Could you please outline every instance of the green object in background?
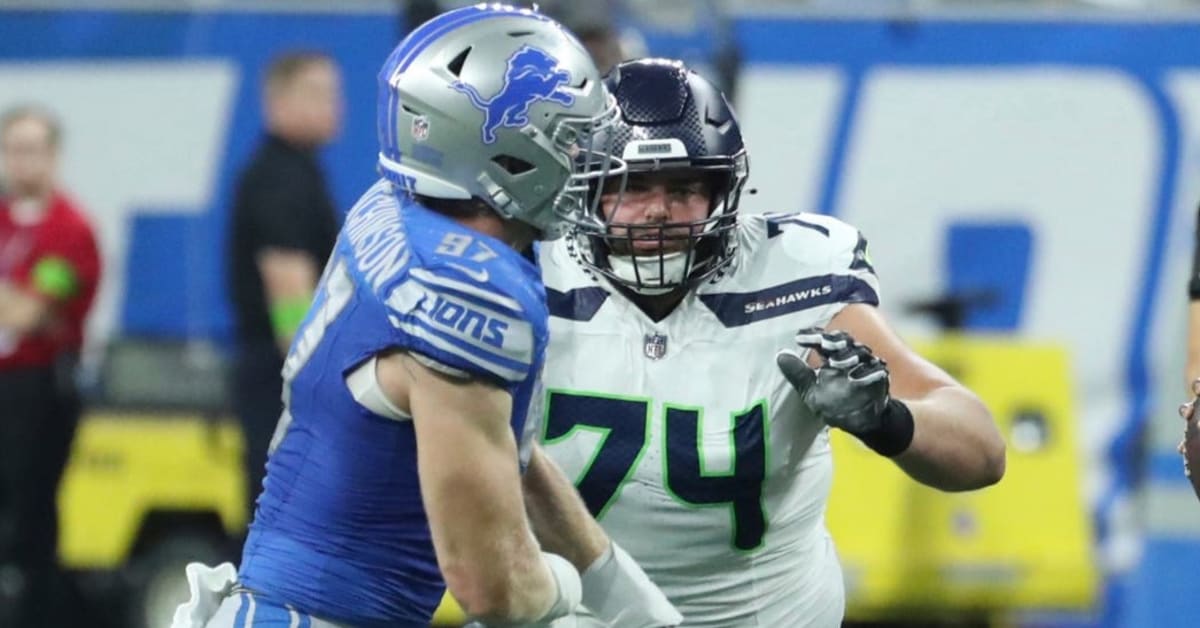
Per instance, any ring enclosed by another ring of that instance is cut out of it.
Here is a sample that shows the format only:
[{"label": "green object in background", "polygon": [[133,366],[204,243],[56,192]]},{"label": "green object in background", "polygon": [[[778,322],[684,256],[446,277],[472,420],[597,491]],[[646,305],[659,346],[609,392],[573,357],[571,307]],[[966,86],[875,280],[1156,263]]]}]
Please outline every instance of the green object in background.
[{"label": "green object in background", "polygon": [[75,295],[78,289],[78,276],[72,264],[62,257],[52,256],[40,259],[34,266],[31,273],[32,286],[40,292],[55,299],[66,299]]},{"label": "green object in background", "polygon": [[288,299],[272,304],[270,311],[270,315],[272,327],[276,335],[290,337],[294,335],[305,319],[310,303],[310,299]]}]

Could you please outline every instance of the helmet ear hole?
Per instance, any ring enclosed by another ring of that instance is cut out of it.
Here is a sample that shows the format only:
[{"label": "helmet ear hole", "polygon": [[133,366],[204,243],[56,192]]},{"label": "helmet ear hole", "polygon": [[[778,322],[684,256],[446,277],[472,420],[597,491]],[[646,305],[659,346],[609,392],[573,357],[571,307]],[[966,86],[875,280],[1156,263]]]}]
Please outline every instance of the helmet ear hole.
[{"label": "helmet ear hole", "polygon": [[456,77],[460,77],[464,65],[467,58],[474,47],[468,47],[453,58],[447,65],[447,70]]},{"label": "helmet ear hole", "polygon": [[492,159],[493,162],[510,175],[515,176],[530,172],[536,167],[527,161],[510,155],[498,155]]}]

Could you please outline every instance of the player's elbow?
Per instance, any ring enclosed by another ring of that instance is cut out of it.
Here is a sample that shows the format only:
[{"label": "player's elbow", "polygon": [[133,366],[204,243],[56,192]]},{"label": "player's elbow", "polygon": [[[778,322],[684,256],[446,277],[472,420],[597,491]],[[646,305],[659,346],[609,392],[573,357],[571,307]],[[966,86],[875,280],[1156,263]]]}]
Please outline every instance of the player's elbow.
[{"label": "player's elbow", "polygon": [[976,490],[994,485],[1001,481],[1006,471],[1006,443],[989,410],[980,401],[975,400],[978,411],[964,418],[963,425],[967,428],[960,446],[970,448],[967,459],[973,461],[965,466],[959,475],[963,485],[955,490]]},{"label": "player's elbow", "polygon": [[1001,481],[1006,471],[1006,444],[998,431],[993,429],[976,442],[971,455],[972,463],[965,465],[955,474],[956,478],[947,489],[953,491],[968,491],[982,489],[996,484]]},{"label": "player's elbow", "polygon": [[1002,437],[998,435],[988,440],[984,448],[982,469],[979,475],[977,488],[984,488],[999,483],[1006,473],[1006,445]]},{"label": "player's elbow", "polygon": [[448,589],[468,616],[488,623],[507,623],[523,615],[519,602],[520,596],[512,579],[495,576],[503,570],[483,565],[470,565],[462,562],[442,566],[442,571]]},{"label": "player's elbow", "polygon": [[488,586],[485,576],[485,571],[465,562],[452,562],[448,564],[443,564],[441,569],[447,588],[468,616],[479,617],[497,612],[502,604],[498,596],[493,593],[495,587]]}]

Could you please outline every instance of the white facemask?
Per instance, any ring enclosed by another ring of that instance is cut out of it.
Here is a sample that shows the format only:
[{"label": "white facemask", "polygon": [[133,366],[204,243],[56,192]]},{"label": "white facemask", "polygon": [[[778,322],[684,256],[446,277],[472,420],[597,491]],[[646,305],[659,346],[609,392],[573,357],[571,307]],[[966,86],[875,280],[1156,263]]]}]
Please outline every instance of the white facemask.
[{"label": "white facemask", "polygon": [[614,275],[627,282],[633,289],[642,294],[653,295],[666,294],[685,282],[689,256],[685,250],[662,255],[640,256],[623,256],[609,255],[608,261]]}]

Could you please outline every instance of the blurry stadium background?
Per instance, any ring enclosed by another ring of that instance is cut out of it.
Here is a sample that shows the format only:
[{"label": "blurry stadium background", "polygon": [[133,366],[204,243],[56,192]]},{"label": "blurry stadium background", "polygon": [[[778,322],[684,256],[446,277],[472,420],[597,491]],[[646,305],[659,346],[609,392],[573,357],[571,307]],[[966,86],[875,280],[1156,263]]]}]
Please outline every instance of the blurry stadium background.
[{"label": "blurry stadium background", "polygon": [[[943,497],[915,487],[887,464],[840,440],[830,522],[845,563],[852,617],[1003,626],[1200,627],[1200,512],[1174,451],[1181,425],[1174,408],[1182,400],[1187,279],[1200,189],[1200,2],[1181,0],[1006,1],[870,0],[564,0],[544,3],[578,30],[613,27],[633,53],[683,58],[735,91],[759,194],[745,198],[744,212],[813,210],[846,219],[870,237],[887,313],[907,337],[978,390],[993,407],[1009,441],[1009,475],[1000,486],[977,494]],[[19,102],[42,102],[62,115],[66,132],[63,168],[67,189],[91,212],[108,266],[93,320],[85,380],[91,401],[62,493],[62,559],[77,573],[89,619],[119,626],[159,625],[177,599],[184,560],[228,556],[245,520],[237,481],[240,439],[228,417],[224,365],[232,331],[224,287],[224,237],[232,180],[261,132],[257,85],[268,59],[284,49],[328,51],[343,69],[347,104],[343,136],[323,154],[338,205],[344,210],[375,177],[375,73],[414,13],[466,2],[363,0],[0,0],[0,108]]]}]

